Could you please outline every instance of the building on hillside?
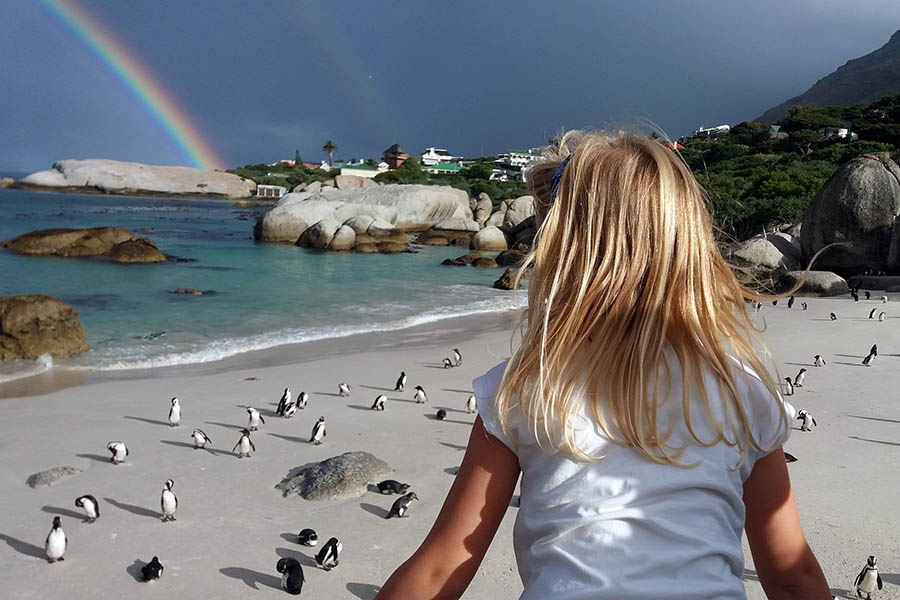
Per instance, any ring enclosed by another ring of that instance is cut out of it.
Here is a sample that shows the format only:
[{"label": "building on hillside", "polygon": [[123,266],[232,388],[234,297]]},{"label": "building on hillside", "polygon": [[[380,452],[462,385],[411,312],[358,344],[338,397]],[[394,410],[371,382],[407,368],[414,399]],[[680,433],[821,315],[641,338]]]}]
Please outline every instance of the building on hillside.
[{"label": "building on hillside", "polygon": [[279,199],[287,193],[287,188],[282,186],[258,184],[256,190],[256,197],[273,198]]},{"label": "building on hillside", "polygon": [[726,124],[709,128],[705,128],[702,126],[693,132],[687,139],[703,140],[708,141],[716,141],[728,134],[730,131],[730,126]]},{"label": "building on hillside", "polygon": [[780,131],[781,127],[780,125],[770,125],[769,134],[770,139],[788,139],[789,136],[788,133]]},{"label": "building on hillside", "polygon": [[461,157],[456,157],[452,155],[445,149],[430,147],[424,150],[421,155],[422,165],[426,167],[436,165],[440,163],[455,163],[459,161]]},{"label": "building on hillside", "polygon": [[325,170],[340,169],[346,164],[342,160],[334,161],[329,165],[329,162],[326,160],[322,160],[318,168]]},{"label": "building on hillside", "polygon": [[395,143],[383,152],[383,161],[387,163],[390,169],[396,169],[401,165],[409,158],[409,154],[398,145]]},{"label": "building on hillside", "polygon": [[304,161],[303,166],[309,169],[317,169],[322,168],[320,164],[305,162]]},{"label": "building on hillside", "polygon": [[542,158],[540,154],[534,154],[530,151],[510,150],[509,152],[498,155],[496,163],[509,167],[523,169],[538,161]]},{"label": "building on hillside", "polygon": [[276,162],[269,165],[270,166],[284,165],[292,167],[296,165],[294,160],[283,159],[276,161]]},{"label": "building on hillside", "polygon": [[488,178],[493,181],[498,181],[505,182],[509,181],[516,182],[523,182],[525,179],[526,170],[520,169],[516,169],[494,168]]},{"label": "building on hillside", "polygon": [[384,162],[385,168],[382,168],[364,163],[358,163],[354,164],[346,164],[341,167],[340,175],[351,175],[368,178],[373,178],[379,174],[387,170],[387,166]]},{"label": "building on hillside", "polygon": [[856,141],[859,136],[848,128],[844,127],[826,127],[817,129],[817,133],[822,137],[822,141],[833,139],[842,139],[850,141]]},{"label": "building on hillside", "polygon": [[458,174],[463,168],[460,164],[451,162],[440,162],[435,164],[427,166],[423,166],[423,170],[431,174]]}]

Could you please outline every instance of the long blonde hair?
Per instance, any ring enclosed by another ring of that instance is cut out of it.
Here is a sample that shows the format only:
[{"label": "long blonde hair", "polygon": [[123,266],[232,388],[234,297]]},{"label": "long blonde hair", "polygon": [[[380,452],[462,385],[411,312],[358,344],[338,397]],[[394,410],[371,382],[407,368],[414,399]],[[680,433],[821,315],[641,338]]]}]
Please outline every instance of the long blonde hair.
[{"label": "long blonde hair", "polygon": [[[581,459],[595,459],[576,444],[573,418],[585,401],[595,422],[612,442],[634,448],[654,462],[677,465],[685,449],[668,445],[672,427],[658,422],[658,410],[664,401],[669,369],[664,352],[669,348],[680,363],[682,375],[682,411],[689,434],[701,445],[727,444],[740,449],[742,461],[751,447],[760,450],[738,391],[735,359],[754,370],[777,403],[782,403],[775,380],[757,352],[761,344],[746,308],[746,300],[766,298],[739,284],[717,249],[703,192],[679,156],[652,139],[633,135],[570,132],[529,173],[528,184],[535,201],[539,225],[534,244],[518,275],[532,267],[522,340],[509,362],[495,397],[504,432],[514,436],[509,420],[510,407],[517,405],[536,439],[549,441],[554,448]],[[691,417],[691,404],[699,401],[716,436],[702,440]],[[718,383],[725,415],[717,418],[703,380],[706,372]],[[555,197],[551,198],[551,175],[568,155]]]}]

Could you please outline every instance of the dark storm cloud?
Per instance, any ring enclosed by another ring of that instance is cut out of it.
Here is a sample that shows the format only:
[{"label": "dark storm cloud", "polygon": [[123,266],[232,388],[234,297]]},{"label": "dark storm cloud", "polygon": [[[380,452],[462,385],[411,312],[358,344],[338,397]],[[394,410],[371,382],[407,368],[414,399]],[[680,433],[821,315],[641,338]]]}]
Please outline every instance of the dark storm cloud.
[{"label": "dark storm cloud", "polygon": [[[300,152],[306,160],[320,160],[323,141],[336,140],[341,158],[376,156],[394,141],[415,152],[434,144],[466,156],[539,145],[561,128],[652,121],[673,137],[699,126],[743,121],[798,93],[845,61],[879,48],[900,25],[900,3],[893,0],[701,1],[637,0],[626,2],[413,2],[181,1],[126,2],[79,0],[155,72],[229,164],[270,161]],[[0,38],[0,169],[43,169],[56,158],[100,156],[157,163],[183,163],[182,154],[117,80],[37,3],[0,0],[3,23]]]}]

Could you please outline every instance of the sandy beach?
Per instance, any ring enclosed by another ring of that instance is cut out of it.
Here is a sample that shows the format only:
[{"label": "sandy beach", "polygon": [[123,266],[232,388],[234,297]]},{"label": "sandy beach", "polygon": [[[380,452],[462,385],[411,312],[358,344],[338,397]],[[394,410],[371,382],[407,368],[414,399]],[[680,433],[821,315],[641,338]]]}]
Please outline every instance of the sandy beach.
[{"label": "sandy beach", "polygon": [[[271,597],[282,594],[274,565],[280,556],[295,556],[305,568],[305,597],[370,599],[393,569],[408,557],[429,530],[459,464],[474,417],[463,410],[474,378],[509,355],[509,315],[491,317],[494,327],[436,326],[294,347],[289,362],[248,358],[193,371],[146,371],[102,379],[86,377],[83,384],[55,389],[35,383],[31,393],[20,381],[13,397],[0,400],[0,586],[10,598]],[[805,531],[836,595],[849,598],[854,578],[869,554],[876,554],[886,587],[875,598],[900,598],[900,548],[896,500],[900,492],[900,406],[893,394],[900,379],[900,295],[882,307],[876,293],[871,301],[808,299],[809,311],[767,304],[759,315],[767,320],[766,338],[786,376],[807,367],[806,382],[790,400],[796,408],[811,410],[819,425],[811,434],[795,430],[785,448],[800,459],[790,469]],[[345,502],[310,502],[297,497],[284,498],[274,487],[291,468],[354,450],[364,450],[390,463],[398,480],[410,482],[421,500],[413,505],[408,519],[384,519],[394,498],[373,493]],[[512,550],[512,528],[517,510],[511,507],[466,598],[516,598],[521,589]],[[344,545],[339,566],[329,573],[314,567],[313,550],[296,544],[296,532],[312,526],[323,540],[336,535]],[[258,453],[240,461],[230,452],[247,420],[247,405],[258,407],[267,422],[252,436]],[[70,543],[64,562],[48,566],[42,551],[53,516],[60,515]],[[284,386],[310,393],[309,407],[288,421],[273,413]],[[85,472],[48,487],[30,489],[24,482],[31,473],[62,465],[81,467]],[[169,477],[180,502],[175,523],[160,523],[159,493]],[[98,522],[86,524],[73,499],[90,492],[102,503]],[[156,554],[166,567],[162,580],[149,586],[138,581],[140,566]],[[131,452],[126,464],[110,465],[105,445],[112,440],[125,440]],[[328,435],[321,447],[307,443],[312,425],[320,415],[327,418]],[[748,553],[744,578],[750,599],[764,598]],[[204,429],[214,441],[210,450],[192,450],[189,436],[194,426]],[[165,420],[172,396],[182,400],[182,426],[171,429]],[[463,350],[463,366],[445,370],[439,363],[455,346]],[[406,393],[390,392],[401,368],[410,375]],[[879,343],[879,356],[871,368],[859,364],[872,343]],[[413,387],[421,384],[429,393],[429,404],[412,403]],[[368,409],[379,392],[390,398],[383,414]],[[865,318],[875,305],[888,314],[885,323]],[[351,398],[337,397],[340,380],[353,385]],[[825,356],[827,367],[811,367],[814,354]],[[444,422],[431,418],[439,407],[449,412]]]}]

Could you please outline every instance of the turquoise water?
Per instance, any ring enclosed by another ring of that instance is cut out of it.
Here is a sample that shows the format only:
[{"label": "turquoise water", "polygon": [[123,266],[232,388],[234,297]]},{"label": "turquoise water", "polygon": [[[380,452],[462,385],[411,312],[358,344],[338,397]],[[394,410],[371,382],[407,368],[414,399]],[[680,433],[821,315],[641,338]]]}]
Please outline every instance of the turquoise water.
[{"label": "turquoise water", "polygon": [[[419,252],[394,255],[340,254],[320,253],[288,245],[258,244],[252,240],[252,227],[262,207],[239,208],[227,201],[60,194],[0,189],[0,240],[33,230],[58,227],[120,226],[151,238],[164,254],[180,259],[153,265],[123,265],[95,260],[25,257],[0,250],[0,295],[42,293],[61,298],[76,307],[92,350],[70,359],[55,361],[58,368],[114,370],[209,362],[253,350],[371,331],[392,330],[457,316],[508,310],[524,306],[524,295],[491,289],[499,270],[439,266],[442,259],[467,252],[460,248],[422,247]],[[24,361],[0,366],[0,381],[49,368],[49,361]],[[168,293],[183,286],[211,292],[201,296],[185,296]]]}]

